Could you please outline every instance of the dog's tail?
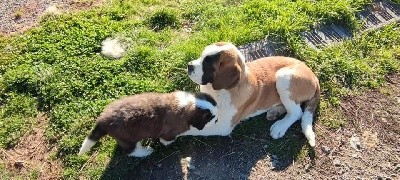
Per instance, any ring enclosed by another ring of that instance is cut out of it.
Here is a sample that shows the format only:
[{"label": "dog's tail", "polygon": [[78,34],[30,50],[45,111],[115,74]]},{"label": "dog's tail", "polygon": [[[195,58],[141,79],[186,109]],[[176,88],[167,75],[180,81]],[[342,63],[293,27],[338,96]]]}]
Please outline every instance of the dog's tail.
[{"label": "dog's tail", "polygon": [[310,145],[310,146],[314,147],[316,145],[315,134],[312,128],[313,118],[315,112],[319,102],[320,96],[320,86],[317,80],[316,82],[317,84],[315,94],[311,99],[305,102],[305,109],[303,114],[301,118],[301,122],[302,130]]},{"label": "dog's tail", "polygon": [[92,131],[91,132],[89,136],[85,138],[85,140],[83,142],[79,152],[78,155],[80,155],[89,151],[95,144],[99,139],[106,135],[106,131],[103,130],[99,124],[96,124],[96,125]]}]

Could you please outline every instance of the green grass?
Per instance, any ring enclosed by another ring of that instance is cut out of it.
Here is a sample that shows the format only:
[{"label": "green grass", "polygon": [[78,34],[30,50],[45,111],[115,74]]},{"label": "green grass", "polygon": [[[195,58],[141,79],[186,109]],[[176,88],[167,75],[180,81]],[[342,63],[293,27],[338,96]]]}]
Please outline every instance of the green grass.
[{"label": "green grass", "polygon": [[[182,4],[177,1],[145,0],[147,1],[114,1],[101,7],[83,12],[44,17],[39,26],[17,37],[0,37],[0,144],[2,148],[12,147],[18,142],[18,138],[31,128],[38,113],[43,112],[49,119],[46,136],[50,143],[59,147],[54,157],[64,163],[63,175],[67,178],[86,177],[100,177],[114,152],[115,143],[111,138],[106,139],[93,149],[99,153],[80,173],[79,169],[89,160],[89,155],[81,156],[76,155],[82,141],[92,126],[95,118],[107,103],[121,96],[151,91],[168,92],[178,89],[182,90],[195,91],[197,87],[187,77],[185,73],[186,63],[198,57],[204,46],[217,41],[228,41],[241,45],[267,36],[287,44],[291,53],[307,63],[319,76],[323,92],[323,101],[320,106],[319,117],[321,123],[329,128],[336,128],[345,124],[345,120],[335,108],[343,96],[368,88],[378,88],[383,82],[384,75],[399,71],[400,43],[400,26],[392,25],[377,31],[359,35],[353,40],[317,51],[309,48],[300,39],[300,32],[326,22],[339,22],[357,32],[359,24],[353,14],[371,1],[359,0],[330,0],[313,2],[306,0],[293,1],[285,0],[260,1],[256,0],[242,1],[186,1]],[[100,55],[102,41],[109,37],[118,37],[129,45],[126,56],[117,60],[107,58]],[[288,136],[283,139],[271,142],[270,151],[290,155],[290,149],[282,150],[281,143],[286,142],[300,148],[303,146]],[[251,131],[251,122],[234,132],[239,136]],[[188,25],[193,31],[187,32],[183,29]],[[140,161],[132,161],[130,165],[134,167]]]}]

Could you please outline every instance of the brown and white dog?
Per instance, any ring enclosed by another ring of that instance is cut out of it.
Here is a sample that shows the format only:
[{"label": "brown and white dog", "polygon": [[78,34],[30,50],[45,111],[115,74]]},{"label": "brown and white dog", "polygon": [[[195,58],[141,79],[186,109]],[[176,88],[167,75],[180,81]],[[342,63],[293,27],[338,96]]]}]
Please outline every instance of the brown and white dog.
[{"label": "brown and white dog", "polygon": [[188,131],[192,131],[193,129],[200,130],[212,123],[216,123],[216,102],[212,97],[204,93],[199,93],[193,94],[180,91],[170,93],[146,93],[125,97],[110,103],[99,116],[95,126],[88,137],[84,141],[80,149],[79,155],[87,152],[99,139],[107,134],[116,139],[119,146],[121,146],[126,152],[130,153],[129,156],[142,157],[150,155],[153,150],[149,147],[143,147],[139,141],[148,138],[160,138],[160,142],[166,145],[171,143],[179,136]]},{"label": "brown and white dog", "polygon": [[[320,93],[320,88],[319,81],[310,68],[300,61],[289,57],[268,57],[245,63],[245,59],[241,52],[232,43],[216,43],[205,47],[199,59],[189,62],[188,67],[188,74],[191,80],[200,85],[200,91],[211,95],[217,102],[218,114],[217,112],[218,123],[212,125],[201,130],[192,130],[190,135],[229,135],[236,125],[242,120],[267,112],[267,119],[273,120],[287,112],[283,119],[277,121],[270,127],[270,135],[275,139],[282,137],[290,126],[296,121],[301,119],[302,130],[311,146],[315,146],[315,134],[312,129],[313,116],[319,101]],[[301,106],[303,103],[305,107],[303,112]]]}]

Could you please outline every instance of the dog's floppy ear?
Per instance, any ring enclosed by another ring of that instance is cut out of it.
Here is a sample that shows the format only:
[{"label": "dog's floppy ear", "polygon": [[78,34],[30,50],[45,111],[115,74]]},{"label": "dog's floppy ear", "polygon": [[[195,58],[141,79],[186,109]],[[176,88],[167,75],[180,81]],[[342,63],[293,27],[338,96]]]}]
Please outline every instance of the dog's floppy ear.
[{"label": "dog's floppy ear", "polygon": [[221,63],[220,66],[219,70],[217,73],[213,83],[212,82],[212,86],[214,90],[229,89],[235,86],[240,80],[241,69],[239,65],[235,63],[235,64],[226,64]]}]

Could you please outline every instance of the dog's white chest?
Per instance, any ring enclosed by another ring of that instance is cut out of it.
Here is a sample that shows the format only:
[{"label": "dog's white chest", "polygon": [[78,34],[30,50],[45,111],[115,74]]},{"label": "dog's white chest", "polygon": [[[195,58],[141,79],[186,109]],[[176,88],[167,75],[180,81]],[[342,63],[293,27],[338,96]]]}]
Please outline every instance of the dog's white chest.
[{"label": "dog's white chest", "polygon": [[211,85],[200,86],[200,91],[206,93],[210,94],[216,101],[218,110],[217,115],[218,121],[215,123],[211,122],[205,125],[205,126],[201,131],[191,126],[190,130],[180,135],[193,135],[210,136],[217,135],[221,136],[225,136],[229,135],[232,131],[234,127],[232,127],[232,117],[236,114],[237,110],[233,105],[231,101],[231,96],[229,92],[225,90],[215,91],[212,89]]}]

